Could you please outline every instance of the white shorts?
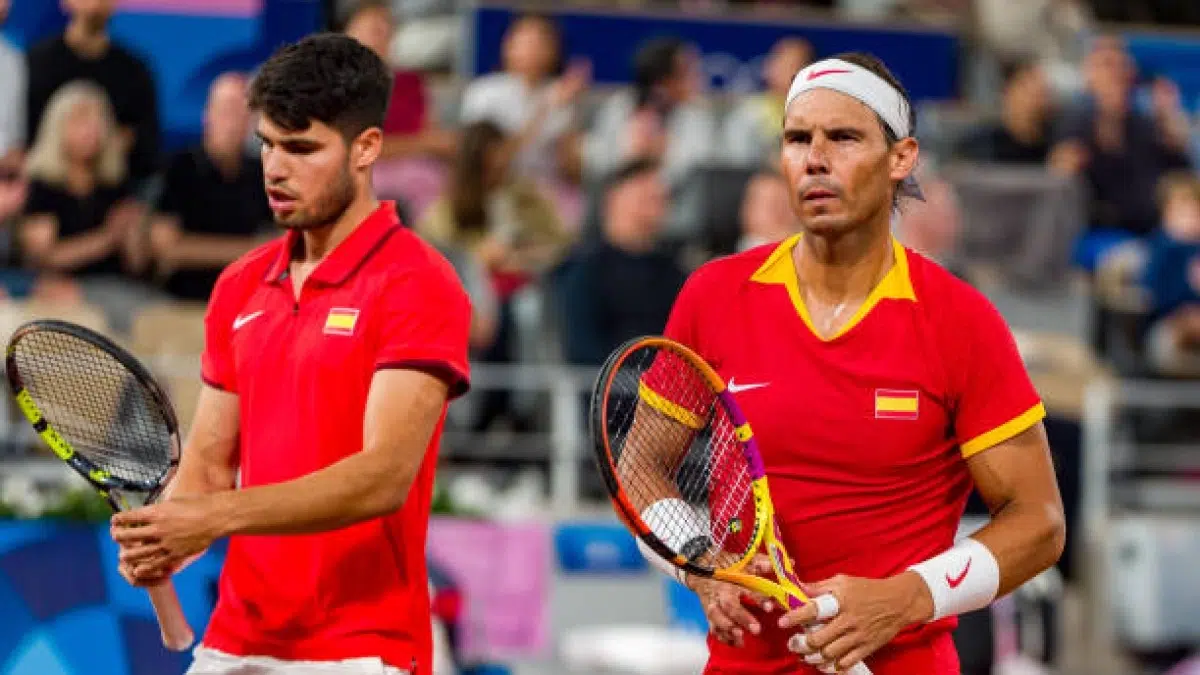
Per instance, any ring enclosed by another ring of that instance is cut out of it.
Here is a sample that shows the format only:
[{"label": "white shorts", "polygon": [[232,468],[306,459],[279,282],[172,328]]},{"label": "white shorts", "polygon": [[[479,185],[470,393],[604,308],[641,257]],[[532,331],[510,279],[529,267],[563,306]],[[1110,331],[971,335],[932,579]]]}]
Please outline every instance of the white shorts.
[{"label": "white shorts", "polygon": [[230,655],[201,645],[193,650],[194,661],[185,675],[410,675],[408,670],[402,670],[386,665],[379,657],[367,657],[325,662],[309,661],[286,661],[269,657],[250,656],[246,657]]}]

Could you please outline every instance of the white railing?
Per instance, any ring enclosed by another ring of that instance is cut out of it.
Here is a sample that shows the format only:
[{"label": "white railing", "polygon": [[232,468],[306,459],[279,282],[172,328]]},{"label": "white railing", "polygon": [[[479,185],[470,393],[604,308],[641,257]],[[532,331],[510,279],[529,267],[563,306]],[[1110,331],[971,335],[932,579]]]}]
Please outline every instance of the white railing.
[{"label": "white railing", "polygon": [[1117,636],[1111,610],[1120,595],[1122,585],[1110,569],[1108,548],[1114,518],[1133,513],[1191,513],[1200,519],[1200,494],[1194,479],[1170,477],[1138,478],[1130,475],[1132,469],[1149,470],[1165,474],[1196,466],[1200,448],[1194,445],[1141,443],[1134,440],[1127,426],[1122,424],[1121,415],[1131,410],[1200,410],[1200,383],[1144,380],[1096,380],[1089,384],[1085,393],[1082,422],[1082,448],[1081,523],[1085,555],[1081,557],[1089,606],[1089,638],[1096,647],[1111,645]]}]

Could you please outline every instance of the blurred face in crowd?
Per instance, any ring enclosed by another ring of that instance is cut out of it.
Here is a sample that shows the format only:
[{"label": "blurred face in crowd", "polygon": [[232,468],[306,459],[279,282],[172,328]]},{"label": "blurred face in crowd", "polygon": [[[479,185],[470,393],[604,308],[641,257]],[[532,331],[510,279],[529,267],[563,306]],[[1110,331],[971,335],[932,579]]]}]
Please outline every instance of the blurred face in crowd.
[{"label": "blurred face in crowd", "polygon": [[553,29],[544,19],[527,17],[517,22],[509,31],[504,42],[503,55],[506,70],[515,74],[535,79],[539,79],[551,73],[558,58],[559,47],[557,37]]},{"label": "blurred face in crowd", "polygon": [[109,132],[102,105],[95,100],[80,100],[66,117],[63,138],[65,156],[71,163],[91,164],[100,155]]},{"label": "blurred face in crowd", "polygon": [[1136,74],[1135,66],[1122,41],[1116,38],[1099,38],[1085,60],[1084,69],[1087,86],[1102,111],[1118,112],[1127,109]]},{"label": "blurred face in crowd", "polygon": [[658,173],[647,171],[633,177],[615,188],[609,198],[607,225],[609,237],[618,244],[633,248],[649,248],[656,240],[667,212],[667,187]]},{"label": "blurred face in crowd", "polygon": [[701,56],[697,50],[689,47],[680,50],[676,56],[676,66],[674,76],[664,84],[667,94],[676,103],[685,103],[700,95],[703,88],[703,70],[701,64]]},{"label": "blurred face in crowd", "polygon": [[240,153],[249,130],[250,118],[247,91],[248,82],[242,75],[226,74],[217,78],[211,87],[204,114],[204,127],[205,141],[211,152],[224,155]]},{"label": "blurred face in crowd", "polygon": [[261,156],[267,195],[276,223],[285,228],[302,230],[320,228],[333,224],[352,204],[356,194],[354,178],[350,169],[356,147],[370,130],[348,144],[339,131],[325,124],[314,121],[303,131],[289,131],[277,125],[264,115],[259,120],[257,133],[262,142]]},{"label": "blurred face in crowd", "polygon": [[384,61],[390,63],[390,47],[395,28],[391,15],[384,7],[372,7],[354,14],[346,25],[345,33],[373,51]]},{"label": "blurred face in crowd", "polygon": [[67,14],[75,19],[83,21],[93,28],[102,28],[107,22],[113,13],[117,0],[62,0],[62,5]]},{"label": "blurred face in crowd", "polygon": [[1043,120],[1049,111],[1051,95],[1048,82],[1042,69],[1036,66],[1030,66],[1013,75],[1005,90],[1004,106],[1009,114],[1025,119]]},{"label": "blurred face in crowd", "polygon": [[1173,239],[1184,242],[1195,242],[1200,241],[1200,193],[1195,186],[1187,185],[1172,189],[1166,200],[1163,210],[1164,227]]},{"label": "blurred face in crowd", "polygon": [[6,19],[8,15],[10,4],[10,0],[0,0],[0,23],[3,23]]},{"label": "blurred face in crowd", "polygon": [[888,218],[896,185],[914,170],[918,152],[916,141],[911,138],[902,139],[889,148],[881,123],[872,110],[852,97],[827,89],[813,89],[800,95],[786,110],[781,155],[781,166],[789,187],[792,207],[805,231],[821,236],[837,236],[879,218]]},{"label": "blurred face in crowd", "polygon": [[807,42],[797,39],[784,39],[775,44],[764,65],[764,77],[769,90],[781,96],[786,94],[796,73],[808,64],[812,57],[811,49]]},{"label": "blurred face in crowd", "polygon": [[789,193],[786,181],[780,176],[772,174],[762,174],[755,177],[748,183],[742,204],[741,214],[743,234],[758,242],[779,241],[795,233],[797,229],[796,219],[789,200]]}]

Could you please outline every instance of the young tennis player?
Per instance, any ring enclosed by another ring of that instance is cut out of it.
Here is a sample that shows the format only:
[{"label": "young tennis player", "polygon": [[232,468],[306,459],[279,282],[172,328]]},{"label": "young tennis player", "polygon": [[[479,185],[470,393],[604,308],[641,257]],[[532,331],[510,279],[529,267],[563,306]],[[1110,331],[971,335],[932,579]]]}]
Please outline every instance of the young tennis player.
[{"label": "young tennis player", "polygon": [[208,309],[202,375],[206,383],[168,500],[112,518],[122,574],[136,585],[156,584],[220,537],[230,537],[217,606],[189,674],[198,675],[254,672],[276,674],[428,674],[431,669],[431,627],[425,548],[436,453],[448,400],[466,391],[470,304],[449,263],[399,223],[393,204],[377,202],[371,191],[371,169],[380,152],[391,75],[378,56],[350,37],[319,34],[278,50],[262,67],[251,88],[251,106],[262,115],[258,130],[267,193],[276,222],[288,232],[230,265],[219,279]]},{"label": "young tennis player", "polygon": [[[814,603],[785,614],[749,602],[740,587],[690,576],[686,581],[702,598],[712,628],[708,674],[835,672],[862,661],[877,675],[952,675],[960,671],[951,635],[958,614],[984,607],[1056,562],[1064,542],[1063,511],[1041,421],[1045,412],[1003,319],[984,296],[891,238],[890,219],[900,198],[921,196],[912,176],[919,153],[910,101],[895,77],[874,57],[852,54],[811,64],[795,77],[786,105],[780,161],[803,232],[784,241],[711,262],[694,273],[677,300],[665,334],[693,348],[720,372],[752,425],[764,459],[783,540]],[[978,489],[994,515],[988,527],[956,545],[954,536],[971,489]],[[825,626],[804,635],[799,631],[819,622]]]}]

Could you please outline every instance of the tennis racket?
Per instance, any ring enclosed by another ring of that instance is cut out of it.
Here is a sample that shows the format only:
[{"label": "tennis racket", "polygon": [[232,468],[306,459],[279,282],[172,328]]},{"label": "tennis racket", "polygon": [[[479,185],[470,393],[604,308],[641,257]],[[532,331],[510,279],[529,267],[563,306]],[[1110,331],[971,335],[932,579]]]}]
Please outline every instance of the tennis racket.
[{"label": "tennis racket", "polygon": [[[801,590],[790,559],[781,542],[764,466],[749,424],[719,374],[690,348],[663,337],[641,337],[625,343],[609,356],[596,380],[591,403],[590,420],[594,454],[616,512],[639,539],[656,554],[686,573],[733,583],[795,609],[811,601]],[[776,581],[746,573],[745,567],[764,547],[774,570]],[[847,671],[853,675],[871,675],[865,664],[859,663]]]},{"label": "tennis racket", "polygon": [[[19,408],[48,447],[106,498],[115,511],[132,509],[155,501],[179,461],[180,443],[175,413],[164,391],[134,357],[103,336],[78,325],[55,320],[36,320],[20,326],[11,337],[6,354],[6,375]],[[180,652],[192,644],[193,636],[171,581],[148,589],[160,625],[164,646]]]}]

